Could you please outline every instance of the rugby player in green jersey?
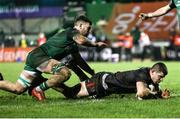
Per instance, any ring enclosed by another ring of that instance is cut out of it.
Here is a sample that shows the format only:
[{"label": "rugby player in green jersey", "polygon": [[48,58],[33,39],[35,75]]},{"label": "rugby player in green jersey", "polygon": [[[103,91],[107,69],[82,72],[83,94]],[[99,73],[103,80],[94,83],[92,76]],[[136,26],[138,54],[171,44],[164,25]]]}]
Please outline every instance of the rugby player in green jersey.
[{"label": "rugby player in green jersey", "polygon": [[[69,56],[65,57],[65,61],[64,58],[62,62],[64,62],[66,66],[74,72],[78,77],[80,81],[83,81],[89,79],[89,75],[88,77],[87,74],[84,73],[84,71],[90,75],[91,76],[95,74],[95,72],[87,63],[81,56],[80,53],[75,53],[77,54],[73,54],[72,57],[69,58]],[[33,81],[31,85],[28,90],[28,93],[31,97],[32,91],[32,89],[37,86],[41,84],[43,82],[49,80],[41,75],[37,76],[39,77],[35,77],[39,80],[33,80]],[[69,87],[64,84],[60,84],[58,87],[57,89],[57,87],[53,89],[63,92],[62,91],[64,90],[65,87],[65,89]]]},{"label": "rugby player in green jersey", "polygon": [[87,17],[83,16],[80,16],[75,19],[73,28],[67,28],[63,30],[61,30],[54,35],[44,44],[36,48],[29,53],[27,57],[24,69],[21,73],[16,83],[13,83],[7,80],[1,80],[0,83],[0,89],[17,94],[21,94],[27,90],[30,87],[33,80],[38,80],[38,76],[42,74],[42,73],[51,74],[51,77],[46,81],[42,83],[38,86],[32,90],[32,96],[34,96],[37,100],[41,101],[45,99],[44,91],[50,88],[56,87],[58,86],[65,81],[68,80],[71,74],[69,68],[68,68],[62,63],[59,60],[70,54],[74,54],[78,53],[78,44],[83,45],[89,47],[95,47],[106,46],[106,44],[102,42],[98,42],[94,43],[89,42],[86,36],[87,36],[91,28],[91,22]]},{"label": "rugby player in green jersey", "polygon": [[143,20],[145,20],[149,18],[158,17],[166,14],[173,9],[176,8],[179,21],[180,19],[180,1],[178,0],[172,0],[169,2],[170,3],[166,5],[153,12],[149,13],[142,13],[138,16]]}]

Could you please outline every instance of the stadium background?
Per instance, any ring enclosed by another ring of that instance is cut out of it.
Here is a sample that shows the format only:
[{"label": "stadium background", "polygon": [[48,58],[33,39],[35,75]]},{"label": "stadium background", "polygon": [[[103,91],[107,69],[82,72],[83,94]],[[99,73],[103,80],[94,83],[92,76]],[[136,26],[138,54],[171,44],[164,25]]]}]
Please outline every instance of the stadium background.
[{"label": "stadium background", "polygon": [[[5,0],[7,1],[0,0],[0,28],[1,40],[10,38],[14,40],[14,48],[5,48],[1,44],[0,55],[0,61],[10,62],[13,61],[24,61],[27,54],[32,48],[22,48],[19,46],[19,42],[21,39],[21,34],[24,33],[27,39],[31,42],[36,41],[40,32],[46,33],[58,28],[70,26],[75,16],[82,14],[86,14],[93,22],[93,29],[99,29],[99,25],[103,25],[103,19],[106,23],[106,27],[103,28],[103,33],[96,34],[97,40],[101,40],[100,36],[101,37],[106,37],[106,40],[110,41],[111,45],[111,49],[106,49],[102,51],[102,49],[94,49],[96,50],[81,48],[81,53],[86,60],[93,61],[112,61],[114,56],[118,61],[126,59],[126,53],[121,47],[121,46],[113,48],[112,46],[115,40],[116,42],[118,34],[124,34],[131,31],[137,24],[145,32],[149,35],[153,48],[151,48],[151,56],[148,57],[148,59],[155,60],[179,60],[179,50],[175,50],[172,48],[168,48],[171,44],[171,30],[178,30],[178,24],[175,10],[162,17],[157,18],[140,23],[139,24],[138,17],[139,13],[144,12],[153,11],[169,2],[166,0],[161,1],[153,0],[142,1],[138,0],[133,1],[119,0],[88,0],[84,1],[56,0]],[[142,51],[141,49],[135,48],[132,52],[132,58],[138,58]],[[93,50],[96,54],[90,54]],[[11,45],[6,47],[12,47]]]}]

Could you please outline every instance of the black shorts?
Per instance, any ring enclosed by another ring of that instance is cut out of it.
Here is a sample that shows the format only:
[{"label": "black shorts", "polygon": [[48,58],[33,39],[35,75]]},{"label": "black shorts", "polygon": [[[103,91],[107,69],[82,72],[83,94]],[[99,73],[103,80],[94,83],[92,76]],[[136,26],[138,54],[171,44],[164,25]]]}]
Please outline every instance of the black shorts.
[{"label": "black shorts", "polygon": [[112,73],[109,72],[101,72],[97,73],[90,78],[91,79],[86,80],[86,85],[88,92],[90,96],[93,96],[97,98],[101,98],[105,96],[109,95],[103,86],[103,81],[102,83],[103,79],[103,76],[108,74],[108,75]]}]

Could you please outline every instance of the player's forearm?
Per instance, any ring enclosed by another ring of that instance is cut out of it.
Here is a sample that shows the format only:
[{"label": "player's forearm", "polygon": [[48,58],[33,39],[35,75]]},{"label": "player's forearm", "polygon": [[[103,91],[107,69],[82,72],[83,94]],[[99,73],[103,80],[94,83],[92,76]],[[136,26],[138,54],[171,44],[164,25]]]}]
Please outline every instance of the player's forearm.
[{"label": "player's forearm", "polygon": [[98,46],[98,44],[93,42],[89,42],[91,41],[86,37],[83,36],[79,34],[73,37],[73,38],[77,44],[78,44],[90,47],[94,47]]},{"label": "player's forearm", "polygon": [[147,99],[148,97],[152,97],[157,93],[155,92],[150,91],[148,88],[143,89],[145,90],[138,91],[136,95],[138,96],[136,97],[139,97],[143,99]]},{"label": "player's forearm", "polygon": [[94,70],[92,69],[91,68],[81,56],[80,54],[75,54],[74,56],[73,54],[74,60],[78,66],[88,73],[92,75],[94,74]]},{"label": "player's forearm", "polygon": [[88,73],[92,75],[94,74],[94,70],[92,70],[90,66],[82,59],[81,58],[78,62],[79,67],[81,68]]},{"label": "player's forearm", "polygon": [[85,39],[85,41],[81,44],[88,47],[97,47],[98,45],[98,44],[94,42],[90,42],[89,39]]},{"label": "player's forearm", "polygon": [[73,70],[75,74],[79,77],[80,81],[83,81],[89,78],[78,66],[74,64],[75,65],[71,65],[71,70]]},{"label": "player's forearm", "polygon": [[150,18],[154,17],[158,17],[164,15],[170,11],[171,9],[168,4],[167,6],[165,6],[159,9],[154,12],[150,13],[148,13],[148,17]]}]

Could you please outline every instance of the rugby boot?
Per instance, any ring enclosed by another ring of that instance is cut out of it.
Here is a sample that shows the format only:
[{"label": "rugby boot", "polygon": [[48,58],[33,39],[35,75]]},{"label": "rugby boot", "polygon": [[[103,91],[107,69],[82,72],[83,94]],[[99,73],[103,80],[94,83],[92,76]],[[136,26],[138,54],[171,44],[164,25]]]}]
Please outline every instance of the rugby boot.
[{"label": "rugby boot", "polygon": [[31,97],[32,90],[39,85],[45,81],[49,80],[48,79],[43,77],[44,76],[39,75],[41,76],[36,77],[33,81],[31,85],[28,90],[28,93]]},{"label": "rugby boot", "polygon": [[34,88],[31,93],[31,94],[35,99],[39,101],[43,101],[45,98],[45,96],[44,91],[38,91]]}]

